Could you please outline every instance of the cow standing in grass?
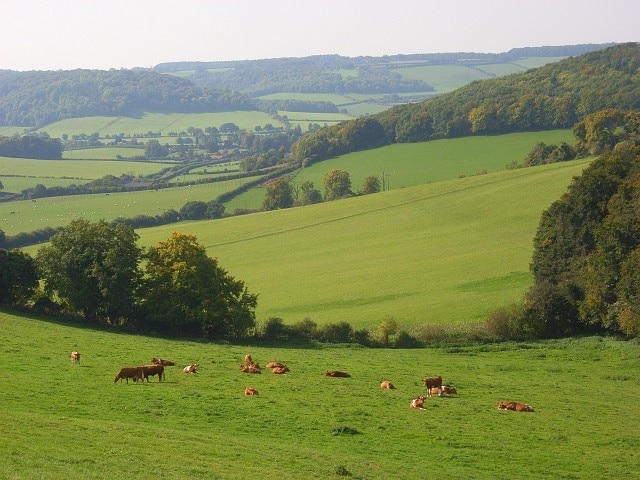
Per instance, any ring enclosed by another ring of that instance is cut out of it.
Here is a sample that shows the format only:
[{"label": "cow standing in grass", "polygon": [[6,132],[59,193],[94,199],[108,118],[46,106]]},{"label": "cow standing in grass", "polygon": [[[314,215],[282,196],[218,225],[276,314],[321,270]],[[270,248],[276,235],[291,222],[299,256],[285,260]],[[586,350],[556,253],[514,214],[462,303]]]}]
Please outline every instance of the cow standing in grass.
[{"label": "cow standing in grass", "polygon": [[71,363],[74,365],[80,365],[80,356],[79,352],[75,351],[72,351],[70,355]]}]

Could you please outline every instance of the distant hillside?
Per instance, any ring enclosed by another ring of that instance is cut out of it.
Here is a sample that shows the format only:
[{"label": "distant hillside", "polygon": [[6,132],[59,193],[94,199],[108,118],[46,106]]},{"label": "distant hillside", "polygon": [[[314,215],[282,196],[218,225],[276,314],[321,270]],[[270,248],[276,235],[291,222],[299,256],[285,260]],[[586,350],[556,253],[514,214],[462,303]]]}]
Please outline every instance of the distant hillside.
[{"label": "distant hillside", "polygon": [[294,156],[300,159],[321,160],[331,156],[393,143],[427,141],[432,139],[561,128],[568,128],[588,114],[606,108],[633,110],[640,108],[640,45],[636,43],[620,45],[570,58],[519,74],[473,82],[448,94],[419,103],[396,106],[379,114],[324,128],[299,140],[293,147]]},{"label": "distant hillside", "polygon": [[185,113],[208,112],[231,110],[251,110],[255,108],[247,97],[228,91],[206,90],[185,79],[150,71],[126,70],[104,70],[42,71],[19,72],[0,70],[0,125],[38,127],[63,119],[98,115],[135,116],[145,111],[178,112]]},{"label": "distant hillside", "polygon": [[510,62],[525,57],[569,57],[604,48],[612,44],[520,48],[497,54],[460,52],[446,53],[393,55],[378,57],[363,56],[359,57],[345,57],[337,55],[321,55],[298,58],[283,58],[255,60],[213,62],[177,62],[163,63],[153,67],[156,72],[184,75],[202,88],[237,90],[252,97],[282,92],[345,94],[349,93],[372,94],[396,94],[410,92],[432,92],[434,87],[421,80],[403,78],[400,74],[391,71],[402,66],[443,65],[474,66]]}]

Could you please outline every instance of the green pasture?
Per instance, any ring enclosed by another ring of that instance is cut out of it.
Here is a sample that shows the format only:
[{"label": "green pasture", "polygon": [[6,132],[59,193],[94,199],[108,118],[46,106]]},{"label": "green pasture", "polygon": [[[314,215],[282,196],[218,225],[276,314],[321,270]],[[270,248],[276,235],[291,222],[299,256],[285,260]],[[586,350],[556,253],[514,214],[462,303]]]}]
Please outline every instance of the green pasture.
[{"label": "green pasture", "polygon": [[[636,342],[594,337],[538,342],[408,350],[311,346],[307,349],[285,344],[277,346],[233,345],[167,340],[120,334],[0,312],[0,408],[3,414],[3,440],[0,444],[0,477],[8,479],[237,479],[258,478],[267,480],[321,478],[400,479],[425,477],[425,472],[444,471],[449,478],[586,479],[601,471],[613,478],[633,478],[640,467],[637,399],[640,394],[639,348]],[[174,360],[178,366],[166,367],[164,381],[113,384],[120,367],[148,363],[153,356]],[[411,399],[424,393],[421,378],[438,374],[458,390],[458,396],[426,398],[424,410],[409,409]],[[292,371],[286,375],[240,373],[239,366],[248,352],[262,366],[273,359],[286,363]],[[536,411],[528,414],[497,410],[499,401],[519,401],[531,404]],[[346,370],[351,378],[324,378],[326,369]],[[182,366],[199,362],[199,374],[183,375]],[[68,356],[72,350],[81,352],[81,365],[72,366]],[[380,390],[380,380],[392,380],[396,390]],[[243,395],[245,386],[257,388],[259,396]]]},{"label": "green pasture", "polygon": [[60,160],[42,160],[0,157],[0,180],[3,184],[6,192],[19,192],[28,187],[35,187],[38,183],[50,187],[69,183],[82,184],[109,175],[119,176],[125,174],[136,176],[145,176],[159,171],[168,166],[168,162],[138,162],[134,161],[66,159]]},{"label": "green pasture", "polygon": [[[63,159],[117,160],[119,156],[126,159],[144,155],[144,143],[146,143],[147,139],[141,139],[141,147],[109,147],[91,148],[68,150],[63,150]],[[162,143],[175,143],[175,138],[172,137],[169,142],[160,141]]]},{"label": "green pasture", "polygon": [[4,203],[0,203],[0,229],[10,236],[23,232],[30,232],[48,227],[66,226],[74,218],[84,218],[94,222],[102,219],[110,221],[119,217],[132,218],[139,215],[157,216],[170,209],[178,210],[186,203],[192,201],[213,201],[221,194],[235,188],[252,179],[238,179],[221,182],[163,189],[106,194],[80,195],[59,197],[48,197],[39,199]]},{"label": "green pasture", "polygon": [[356,328],[371,328],[390,315],[403,327],[429,324],[452,325],[482,321],[497,308],[519,300],[531,283],[529,265],[532,253],[532,242],[542,211],[563,194],[573,177],[579,175],[589,160],[584,160],[534,168],[513,170],[404,188],[371,195],[297,208],[209,221],[194,222],[140,230],[141,245],[148,246],[164,240],[174,231],[193,234],[231,275],[243,280],[251,292],[259,294],[256,316],[261,321],[277,316],[290,324],[309,318],[320,325],[346,321]]},{"label": "green pasture", "polygon": [[225,123],[233,123],[242,129],[253,130],[255,126],[262,126],[266,124],[281,126],[270,114],[256,111],[237,111],[235,112],[196,113],[183,114],[177,113],[145,113],[139,118],[119,116],[115,117],[101,116],[67,119],[47,125],[39,129],[38,132],[45,132],[55,138],[61,138],[63,134],[88,134],[99,133],[101,138],[110,135],[123,134],[132,136],[152,132],[166,135],[170,132],[186,132],[189,127],[199,128],[214,127],[218,128]]},{"label": "green pasture", "polygon": [[[324,178],[327,172],[335,168],[349,171],[353,191],[358,192],[361,188],[365,178],[369,176],[376,176],[382,181],[383,173],[385,177],[385,189],[394,189],[441,181],[462,176],[472,176],[485,172],[490,173],[504,170],[507,164],[514,162],[522,163],[525,157],[537,143],[542,141],[548,144],[573,143],[573,136],[570,130],[553,130],[551,131],[528,132],[494,136],[481,136],[439,140],[419,143],[397,144],[375,149],[356,152],[320,162],[299,171],[295,178],[296,183],[311,181],[317,189],[324,193]],[[249,208],[259,208],[264,198],[264,187],[256,187],[251,191],[243,194],[229,203],[233,206],[248,205]]]},{"label": "green pasture", "polygon": [[489,78],[488,75],[476,69],[463,66],[451,65],[439,65],[435,66],[413,66],[394,69],[392,71],[399,74],[408,79],[422,80],[435,88],[438,93],[446,93],[454,90],[475,80],[479,80]]}]

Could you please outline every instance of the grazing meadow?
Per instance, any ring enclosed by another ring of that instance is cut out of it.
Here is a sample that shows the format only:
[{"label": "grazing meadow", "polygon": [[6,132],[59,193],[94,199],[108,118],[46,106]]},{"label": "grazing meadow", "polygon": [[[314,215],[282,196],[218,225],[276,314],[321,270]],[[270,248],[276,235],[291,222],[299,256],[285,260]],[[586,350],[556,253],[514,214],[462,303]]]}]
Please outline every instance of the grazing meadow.
[{"label": "grazing meadow", "polygon": [[[389,479],[420,478],[431,471],[452,478],[587,479],[600,470],[613,478],[633,478],[640,468],[640,411],[636,403],[640,393],[640,360],[638,343],[600,336],[535,342],[415,349],[369,349],[352,346],[290,345],[234,345],[141,337],[0,312],[0,408],[3,426],[0,447],[0,477],[8,479],[226,479],[292,479],[325,478]],[[112,382],[121,367],[149,363],[152,357],[172,359],[178,365],[165,368],[165,380],[140,383]],[[425,393],[421,378],[437,374],[457,389],[457,396],[426,398],[424,410],[409,409],[410,400]],[[287,364],[292,372],[285,375],[240,373],[239,366],[247,352],[262,366],[275,359]],[[497,410],[499,401],[521,401],[533,406],[536,412],[524,413]],[[329,369],[348,371],[350,378],[327,378],[322,373]],[[181,368],[192,363],[201,364],[198,374],[184,375]],[[71,350],[81,352],[80,366],[70,364]],[[397,389],[381,390],[380,381],[391,380]],[[257,388],[258,396],[244,396],[246,386]]]},{"label": "grazing meadow", "polygon": [[198,221],[139,230],[141,245],[148,246],[167,239],[173,231],[193,234],[230,274],[244,281],[251,292],[259,294],[256,313],[259,322],[276,316],[291,324],[309,318],[320,325],[346,321],[356,328],[372,328],[386,316],[392,316],[400,326],[410,327],[428,324],[453,325],[479,322],[497,308],[519,300],[530,284],[529,264],[533,250],[532,242],[542,211],[565,192],[571,180],[590,162],[586,159],[540,167],[504,171],[416,186],[303,207],[208,221]]}]

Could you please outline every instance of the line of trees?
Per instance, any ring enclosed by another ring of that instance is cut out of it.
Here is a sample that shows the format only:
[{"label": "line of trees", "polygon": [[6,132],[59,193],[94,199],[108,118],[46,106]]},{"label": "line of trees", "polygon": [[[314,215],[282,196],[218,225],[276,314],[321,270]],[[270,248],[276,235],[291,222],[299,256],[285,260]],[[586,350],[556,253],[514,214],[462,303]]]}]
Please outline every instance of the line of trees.
[{"label": "line of trees", "polygon": [[632,336],[640,335],[640,112],[625,112],[606,110],[587,117],[574,128],[580,147],[601,155],[584,170],[581,176],[575,178],[566,193],[543,212],[534,240],[534,251],[531,267],[535,282],[521,303],[496,312],[491,319],[492,326],[508,338],[537,337],[554,337],[583,332],[606,331],[617,332]]},{"label": "line of trees", "polygon": [[138,236],[132,228],[123,224],[111,225],[104,221],[93,223],[77,218],[62,231],[52,237],[49,244],[39,249],[35,258],[19,250],[0,250],[0,300],[4,305],[29,306],[46,313],[76,316],[89,323],[98,323],[130,328],[138,331],[216,339],[223,338],[236,339],[244,336],[255,327],[255,309],[257,305],[257,295],[250,293],[243,281],[236,279],[220,266],[215,258],[208,257],[204,247],[199,244],[195,236],[175,232],[166,240],[145,250],[137,246]]},{"label": "line of trees", "polygon": [[61,141],[58,139],[54,139],[40,135],[15,135],[10,137],[4,136],[0,136],[0,156],[18,158],[41,159],[61,159],[63,148]]},{"label": "line of trees", "polygon": [[445,95],[414,104],[400,105],[371,116],[323,128],[298,140],[292,147],[293,156],[308,163],[323,160],[332,156],[394,143],[420,142],[434,139],[548,129],[569,128],[589,115],[603,109],[640,110],[640,44],[630,43],[572,58],[522,73],[494,79],[474,82]]}]

